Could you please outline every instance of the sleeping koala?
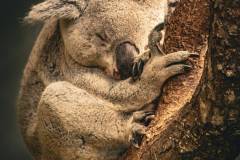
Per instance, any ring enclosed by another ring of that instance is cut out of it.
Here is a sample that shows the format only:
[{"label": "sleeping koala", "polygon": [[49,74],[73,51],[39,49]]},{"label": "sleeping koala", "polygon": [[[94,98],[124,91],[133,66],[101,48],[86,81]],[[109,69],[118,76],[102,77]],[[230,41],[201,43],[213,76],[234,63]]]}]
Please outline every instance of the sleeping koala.
[{"label": "sleeping koala", "polygon": [[32,51],[24,72],[18,103],[18,117],[23,137],[29,149],[36,160],[111,160],[119,158],[131,145],[138,147],[145,132],[147,126],[154,116],[154,108],[158,105],[153,103],[160,94],[164,82],[171,77],[185,72],[192,67],[179,63],[188,59],[188,57],[196,54],[183,51],[162,55],[156,47],[156,37],[159,27],[164,20],[164,14],[167,7],[167,1],[162,0],[47,0],[32,8],[25,20],[30,23],[41,22],[45,23]]}]

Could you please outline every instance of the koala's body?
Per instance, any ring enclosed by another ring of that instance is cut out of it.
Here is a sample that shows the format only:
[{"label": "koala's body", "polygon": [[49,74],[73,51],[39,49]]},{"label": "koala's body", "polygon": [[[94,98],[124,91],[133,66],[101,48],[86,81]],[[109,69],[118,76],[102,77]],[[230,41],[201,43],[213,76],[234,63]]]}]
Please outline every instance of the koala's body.
[{"label": "koala's body", "polygon": [[[131,144],[138,146],[148,123],[153,118],[154,110],[152,103],[159,95],[163,84],[169,78],[180,73],[184,73],[189,66],[175,63],[184,61],[193,54],[183,51],[160,56],[155,49],[150,36],[156,26],[164,21],[164,14],[167,7],[167,0],[148,0],[142,1],[132,0],[48,0],[35,6],[26,18],[27,22],[44,21],[45,24],[35,44],[25,69],[20,92],[18,106],[18,116],[23,137],[30,151],[36,160],[109,160],[119,158]],[[153,55],[143,67],[137,64],[137,70],[142,70],[139,79],[133,80],[131,76],[134,59],[145,52],[149,48]]]}]

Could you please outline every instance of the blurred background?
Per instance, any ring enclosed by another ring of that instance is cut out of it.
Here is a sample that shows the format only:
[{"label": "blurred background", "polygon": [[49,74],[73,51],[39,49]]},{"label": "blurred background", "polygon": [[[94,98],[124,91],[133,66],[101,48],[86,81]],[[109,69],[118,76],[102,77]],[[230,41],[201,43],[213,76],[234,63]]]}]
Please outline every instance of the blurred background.
[{"label": "blurred background", "polygon": [[19,131],[16,121],[16,100],[18,93],[20,82],[24,67],[26,63],[31,50],[33,44],[40,29],[40,26],[30,26],[22,24],[22,19],[32,5],[37,3],[41,0],[11,0],[7,1],[3,0],[0,3],[1,8],[0,11],[1,20],[0,31],[1,32],[0,41],[1,52],[0,57],[0,121],[0,160],[31,160],[30,154],[28,152],[24,144]]}]

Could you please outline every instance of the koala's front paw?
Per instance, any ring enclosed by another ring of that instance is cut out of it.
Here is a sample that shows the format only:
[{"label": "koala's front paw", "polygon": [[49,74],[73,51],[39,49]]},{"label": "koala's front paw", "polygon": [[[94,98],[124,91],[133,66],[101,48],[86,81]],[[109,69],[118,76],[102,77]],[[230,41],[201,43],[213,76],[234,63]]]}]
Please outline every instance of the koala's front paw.
[{"label": "koala's front paw", "polygon": [[134,58],[134,62],[133,64],[132,71],[131,75],[133,80],[135,81],[135,80],[139,79],[143,71],[144,67],[144,66],[150,58],[151,56],[151,54],[149,50],[145,52],[141,54],[140,54]]},{"label": "koala's front paw", "polygon": [[187,60],[188,60],[189,57],[195,56],[199,56],[199,54],[197,53],[193,53],[186,51],[179,51],[177,52],[171,53],[167,55],[163,56],[162,66],[163,66],[162,70],[161,71],[161,76],[165,78],[164,81],[165,81],[170,78],[176,75],[186,73],[184,72],[188,71],[192,69],[192,66],[181,63],[179,62],[183,62]]},{"label": "koala's front paw", "polygon": [[147,81],[148,81],[148,83],[158,87],[162,87],[162,83],[163,85],[165,81],[174,76],[180,74],[182,74],[192,69],[192,66],[181,63],[189,59],[189,57],[194,56],[200,56],[196,53],[192,53],[187,51],[179,51],[177,52],[171,53],[164,56],[156,56],[151,59],[145,66],[143,72],[141,76],[141,78]]},{"label": "koala's front paw", "polygon": [[134,147],[139,148],[139,147],[146,132],[146,129],[149,124],[154,118],[155,116],[153,111],[137,111],[133,113],[132,125],[130,138],[130,142]]}]

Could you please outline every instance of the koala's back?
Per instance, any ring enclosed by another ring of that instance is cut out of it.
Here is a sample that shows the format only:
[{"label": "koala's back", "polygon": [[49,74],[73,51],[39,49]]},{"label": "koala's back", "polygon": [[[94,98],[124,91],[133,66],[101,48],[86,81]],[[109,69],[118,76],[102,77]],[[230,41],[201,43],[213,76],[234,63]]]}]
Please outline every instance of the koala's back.
[{"label": "koala's back", "polygon": [[[67,151],[63,151],[56,145],[59,143],[68,144],[73,143],[71,139],[65,139],[61,142],[56,142],[53,137],[48,137],[41,128],[42,123],[40,123],[39,114],[42,114],[38,107],[40,102],[47,87],[53,83],[66,80],[63,75],[61,68],[63,67],[64,53],[62,46],[62,40],[60,37],[59,26],[58,22],[53,20],[53,21],[46,24],[43,28],[36,42],[24,71],[18,102],[18,117],[22,134],[25,141],[30,151],[36,159],[40,159],[47,153],[43,153],[48,147],[55,151],[64,153],[61,158],[67,156],[75,156],[74,153],[67,153]],[[97,138],[103,139],[98,146],[101,147],[105,146],[106,151],[115,150],[116,153],[101,152],[86,145],[86,149],[78,148],[78,142],[74,142],[76,147],[76,153],[78,149],[81,153],[79,158],[88,159],[116,159],[116,155],[117,155],[127,148],[127,144],[124,144],[126,140],[125,134],[125,130],[121,131],[117,128],[115,123],[119,123],[122,127],[126,123],[124,119],[115,112],[106,106],[97,106],[97,108],[101,107],[101,112],[95,112],[94,108],[90,108],[92,116],[92,119],[89,118],[80,120],[79,124],[84,124],[90,128],[95,128],[94,133]],[[55,136],[65,134],[63,133],[68,131],[55,128],[56,132]],[[90,138],[84,138],[88,143],[92,143],[96,145],[98,141]],[[60,159],[59,155],[51,153],[46,154],[53,157],[53,159],[58,158]],[[77,109],[75,113],[84,114],[81,110]],[[119,135],[125,140],[117,139]],[[102,123],[100,128],[97,122]],[[106,135],[115,135],[111,137],[107,137]],[[82,110],[88,112],[88,108],[87,110],[83,108]],[[126,146],[123,148],[119,148],[119,146]],[[103,134],[106,137],[100,138]],[[62,84],[62,88],[66,87]],[[104,120],[104,122],[98,121],[100,120]],[[84,128],[80,130],[84,132]],[[114,140],[114,144],[110,143]],[[81,132],[76,133],[81,135]],[[55,95],[53,93],[50,97]],[[79,96],[75,98],[82,97],[83,96]],[[91,105],[86,107],[92,107]],[[52,113],[50,111],[46,113]],[[106,130],[107,127],[110,130]],[[64,158],[68,160],[68,157]],[[107,134],[103,133],[107,132]]]},{"label": "koala's back", "polygon": [[[59,45],[52,44],[52,42],[56,43],[56,39],[60,40],[58,36],[60,35],[57,27],[57,21],[46,24],[45,26],[44,26],[36,41],[25,68],[21,84],[21,87],[18,99],[18,120],[20,124],[20,128],[24,139],[32,153],[37,157],[41,155],[41,147],[38,141],[36,130],[37,124],[37,112],[38,108],[37,107],[42,93],[48,84],[52,81],[56,81],[60,80],[61,75],[57,65],[59,65],[57,61],[60,58],[56,58],[62,53],[56,52],[60,50]],[[52,51],[52,54],[48,54]]]},{"label": "koala's back", "polygon": [[[39,114],[41,114],[41,108],[38,108],[39,104],[43,97],[44,92],[48,86],[56,82],[65,80],[62,73],[61,69],[63,64],[62,59],[64,56],[64,51],[62,47],[62,42],[61,35],[59,31],[59,22],[54,20],[45,24],[36,41],[25,68],[21,85],[21,87],[18,99],[18,119],[20,126],[21,132],[23,136],[25,142],[29,150],[36,160],[41,159],[62,159],[64,156],[66,160],[67,159],[72,156],[75,157],[74,150],[73,153],[68,154],[67,151],[63,151],[58,147],[59,143],[66,144],[73,143],[71,139],[67,139],[63,138],[62,142],[58,142],[52,137],[44,132],[47,132],[42,129],[42,124]],[[87,147],[85,149],[79,148],[81,152],[81,157],[76,159],[98,159],[98,157],[103,157],[104,160],[105,155],[97,155],[97,151],[91,148]],[[67,131],[63,129],[57,129],[56,126],[48,130],[54,129],[54,132],[52,136],[56,136],[64,134]],[[84,123],[87,126],[95,125],[97,123],[92,123],[93,119],[86,119],[89,120]],[[46,147],[60,154],[52,153],[45,153]],[[48,127],[48,125],[52,125],[56,122],[51,122],[51,121],[46,123],[47,125],[43,127]],[[78,142],[74,142],[76,146],[76,152],[78,149]],[[49,119],[54,118],[53,116],[49,115]],[[102,114],[106,114],[107,110]],[[51,96],[50,97],[54,96],[54,92]],[[82,111],[77,110],[78,113]],[[110,157],[109,157],[109,159],[115,159]],[[50,111],[46,113],[52,113]],[[109,112],[108,115],[112,115]],[[102,113],[97,113],[100,115]],[[99,134],[101,131],[99,129]],[[47,155],[47,157],[42,157]],[[47,119],[43,120],[47,121]]]}]

